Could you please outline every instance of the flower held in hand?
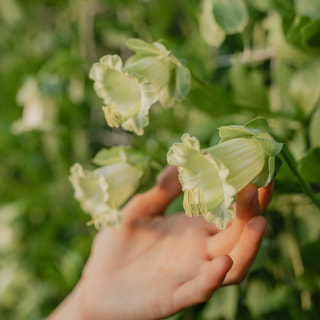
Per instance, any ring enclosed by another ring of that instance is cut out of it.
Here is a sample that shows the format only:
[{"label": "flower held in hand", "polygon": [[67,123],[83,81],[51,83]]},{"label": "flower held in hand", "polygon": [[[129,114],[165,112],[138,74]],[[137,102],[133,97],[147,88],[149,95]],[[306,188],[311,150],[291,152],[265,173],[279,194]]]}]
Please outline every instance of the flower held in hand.
[{"label": "flower held in hand", "polygon": [[179,179],[182,185],[184,193],[184,200],[183,205],[187,216],[195,216],[202,214],[206,220],[215,223],[218,228],[224,229],[229,221],[234,217],[232,203],[237,192],[250,183],[254,183],[259,187],[267,185],[273,178],[275,171],[275,157],[281,150],[282,144],[275,141],[269,132],[267,121],[260,117],[250,121],[243,126],[224,126],[219,129],[220,143],[215,146],[201,150],[199,142],[196,138],[186,134],[182,136],[182,143],[176,143],[170,149],[167,156],[169,164],[177,166],[179,171]]}]

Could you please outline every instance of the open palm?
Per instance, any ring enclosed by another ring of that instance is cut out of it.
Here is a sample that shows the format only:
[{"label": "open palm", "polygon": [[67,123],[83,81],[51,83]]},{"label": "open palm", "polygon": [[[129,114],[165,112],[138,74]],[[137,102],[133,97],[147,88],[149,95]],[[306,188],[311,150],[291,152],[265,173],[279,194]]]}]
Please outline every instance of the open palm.
[{"label": "open palm", "polygon": [[266,226],[266,221],[260,214],[260,208],[264,209],[270,201],[272,193],[272,185],[262,188],[258,191],[254,185],[249,185],[236,196],[236,216],[229,224],[226,230],[220,231],[214,225],[207,222],[200,216],[196,218],[188,218],[182,212],[165,218],[163,214],[168,205],[181,191],[176,169],[169,166],[161,176],[156,186],[147,192],[133,198],[123,210],[123,225],[117,230],[107,228],[99,232],[95,238],[90,258],[84,270],[82,278],[77,288],[81,312],[85,319],[137,320],[150,319],[159,319],[170,315],[182,309],[207,300],[220,286],[237,283],[243,279],[257,254]]}]

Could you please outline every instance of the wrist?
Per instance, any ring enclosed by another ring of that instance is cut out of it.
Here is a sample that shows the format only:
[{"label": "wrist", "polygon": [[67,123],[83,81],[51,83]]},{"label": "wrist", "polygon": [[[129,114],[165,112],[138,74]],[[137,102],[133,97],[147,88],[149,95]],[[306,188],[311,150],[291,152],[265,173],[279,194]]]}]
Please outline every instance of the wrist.
[{"label": "wrist", "polygon": [[81,284],[79,281],[78,283],[71,293],[65,298],[62,302],[53,312],[48,318],[47,320],[83,320],[83,316],[81,308]]}]

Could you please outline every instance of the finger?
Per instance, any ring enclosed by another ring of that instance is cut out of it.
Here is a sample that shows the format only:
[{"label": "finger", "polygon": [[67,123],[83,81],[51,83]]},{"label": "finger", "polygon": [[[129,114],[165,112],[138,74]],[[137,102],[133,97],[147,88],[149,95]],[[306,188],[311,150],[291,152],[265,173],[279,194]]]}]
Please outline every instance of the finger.
[{"label": "finger", "polygon": [[182,189],[178,176],[178,171],[177,167],[168,165],[160,174],[158,177],[157,182],[157,186],[165,191],[171,199],[171,201],[174,199],[181,193]]},{"label": "finger", "polygon": [[129,220],[136,219],[142,217],[150,217],[160,215],[164,212],[167,207],[181,192],[181,185],[178,179],[178,172],[176,167],[172,166],[167,166],[164,170],[159,176],[157,183],[153,188],[146,192],[135,196],[131,199],[127,205],[123,208],[122,212],[124,219]]},{"label": "finger", "polygon": [[258,198],[258,194],[257,187],[253,184],[249,184],[241,190],[237,195],[236,198],[236,202],[235,209],[236,219],[248,221],[249,220],[254,216],[259,214],[260,212],[260,208]]},{"label": "finger", "polygon": [[221,286],[225,278],[227,273],[232,266],[232,259],[228,256],[221,256],[207,263],[204,269],[197,277],[191,280],[186,282],[177,288],[172,298],[173,308],[174,311],[177,311],[205,301],[209,299],[214,292],[216,290]]},{"label": "finger", "polygon": [[251,219],[246,225],[237,245],[234,247],[230,253],[230,257],[231,257],[233,261],[233,265],[231,269],[227,275],[224,281],[224,285],[238,283],[243,280],[254,260],[257,254],[260,247],[261,242],[266,231],[267,223],[264,217],[260,216],[256,216]]},{"label": "finger", "polygon": [[257,187],[253,184],[249,184],[241,190],[236,196],[235,211],[235,217],[228,226],[229,231],[232,235],[229,241],[233,247],[235,242],[237,242],[239,238],[242,233],[244,228],[249,220],[255,216],[260,214],[260,207],[258,199],[258,192]]},{"label": "finger", "polygon": [[258,199],[258,194],[256,186],[252,184],[250,184],[245,187],[238,193],[236,197],[235,212],[235,217],[228,225],[226,229],[210,238],[208,240],[207,248],[209,256],[212,258],[225,254],[228,254],[233,248],[238,241],[247,223],[251,218],[260,213],[260,209]]},{"label": "finger", "polygon": [[261,211],[262,212],[266,209],[270,202],[272,198],[274,182],[274,180],[272,180],[267,186],[259,188],[258,191],[258,195]]}]

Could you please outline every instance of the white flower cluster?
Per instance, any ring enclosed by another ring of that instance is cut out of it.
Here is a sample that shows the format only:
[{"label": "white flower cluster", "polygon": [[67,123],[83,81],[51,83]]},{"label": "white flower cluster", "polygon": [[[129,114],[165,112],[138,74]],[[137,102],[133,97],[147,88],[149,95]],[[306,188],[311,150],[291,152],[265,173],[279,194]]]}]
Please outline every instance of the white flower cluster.
[{"label": "white flower cluster", "polygon": [[101,58],[99,62],[94,64],[91,69],[89,76],[94,82],[94,88],[98,96],[103,99],[104,106],[103,109],[106,120],[109,126],[114,127],[122,126],[126,130],[134,132],[138,135],[142,135],[149,122],[148,116],[150,107],[158,101],[163,107],[169,107],[173,105],[175,101],[184,99],[188,93],[190,88],[190,72],[184,65],[159,42],[149,44],[139,39],[130,39],[126,41],[127,47],[136,52],[124,64],[119,56],[115,55],[107,55]]},{"label": "white flower cluster", "polygon": [[[269,132],[268,122],[259,116],[242,126],[224,126],[219,129],[220,144],[201,150],[199,141],[188,134],[182,135],[182,142],[174,144],[169,150],[167,156],[168,163],[178,167],[180,180],[184,193],[183,205],[186,213],[190,217],[202,214],[206,220],[215,224],[222,230],[234,216],[232,205],[236,194],[249,183],[254,183],[259,187],[267,185],[275,175],[275,160],[282,147],[281,143],[276,142]],[[90,78],[94,80],[94,88],[98,96],[103,99],[104,104],[103,109],[106,121],[112,127],[122,126],[125,130],[132,131],[141,136],[149,121],[148,117],[150,107],[157,102],[166,107],[172,106],[176,100],[184,99],[190,88],[190,72],[161,44],[157,42],[150,44],[138,39],[129,39],[126,43],[128,48],[135,52],[124,64],[118,55],[106,55],[93,65],[90,71]],[[92,221],[97,228],[104,226],[119,226],[121,222],[120,208],[135,192],[149,164],[149,159],[143,153],[135,151],[131,148],[115,147],[108,150],[101,150],[92,161],[100,167],[92,171],[85,171],[80,164],[75,164],[71,169],[70,179],[75,191],[75,198],[81,203],[82,209],[92,215]]]}]

